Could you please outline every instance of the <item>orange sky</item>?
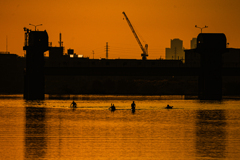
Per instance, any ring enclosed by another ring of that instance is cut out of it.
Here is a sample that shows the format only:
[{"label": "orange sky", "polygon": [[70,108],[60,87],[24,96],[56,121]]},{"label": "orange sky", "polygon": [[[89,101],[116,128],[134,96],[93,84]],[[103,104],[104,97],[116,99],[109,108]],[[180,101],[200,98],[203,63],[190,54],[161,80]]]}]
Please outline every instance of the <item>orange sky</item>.
[{"label": "orange sky", "polygon": [[61,32],[65,51],[70,48],[75,50],[75,53],[84,55],[92,58],[92,49],[95,53],[94,58],[105,58],[105,46],[107,41],[109,45],[109,58],[134,58],[141,59],[141,50],[127,23],[123,18],[123,10],[137,31],[149,46],[149,59],[153,59],[165,57],[165,48],[170,47],[170,39],[178,38],[183,40],[183,44],[186,49],[190,49],[190,40],[194,37],[201,31],[193,26],[197,25],[201,27],[207,25],[208,29],[203,29],[203,32],[216,33],[225,33],[230,47],[236,48],[240,48],[240,34],[238,31],[240,27],[240,13],[239,9],[240,5],[240,1],[234,0],[145,0],[81,0],[43,0],[39,1],[27,0],[4,0],[0,2],[0,14],[1,20],[0,27],[1,31],[0,38],[0,51],[6,51],[6,37],[8,37],[8,51],[23,56],[24,33],[23,26],[34,30],[34,27],[28,24],[44,24],[37,28],[40,30],[47,30],[49,37],[49,42],[52,42],[53,46],[58,46],[59,34]]}]

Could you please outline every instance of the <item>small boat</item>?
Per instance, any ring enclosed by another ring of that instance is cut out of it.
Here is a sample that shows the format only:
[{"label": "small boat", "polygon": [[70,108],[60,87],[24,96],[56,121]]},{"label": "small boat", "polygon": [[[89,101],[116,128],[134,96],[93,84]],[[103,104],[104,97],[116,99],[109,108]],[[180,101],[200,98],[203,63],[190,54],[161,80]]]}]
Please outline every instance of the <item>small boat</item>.
[{"label": "small boat", "polygon": [[168,106],[164,108],[168,109],[172,109],[174,107],[172,106],[166,105]]}]

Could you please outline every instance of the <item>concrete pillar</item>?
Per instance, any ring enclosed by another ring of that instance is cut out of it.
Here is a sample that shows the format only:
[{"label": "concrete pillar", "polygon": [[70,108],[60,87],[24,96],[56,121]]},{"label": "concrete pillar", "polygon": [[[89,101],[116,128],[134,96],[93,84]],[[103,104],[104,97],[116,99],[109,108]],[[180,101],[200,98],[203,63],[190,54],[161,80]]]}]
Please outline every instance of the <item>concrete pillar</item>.
[{"label": "concrete pillar", "polygon": [[25,42],[26,40],[25,45],[22,49],[26,50],[26,68],[24,78],[24,99],[31,100],[44,99],[45,89],[44,67],[44,52],[48,50],[48,35],[46,31],[36,31],[24,30],[26,31],[25,36]]},{"label": "concrete pillar", "polygon": [[222,53],[226,52],[226,38],[224,34],[202,33],[198,35],[197,42],[197,47],[196,51],[200,54],[201,58],[201,62],[199,80],[198,91],[199,89],[199,99],[206,100],[221,100],[222,98]]}]

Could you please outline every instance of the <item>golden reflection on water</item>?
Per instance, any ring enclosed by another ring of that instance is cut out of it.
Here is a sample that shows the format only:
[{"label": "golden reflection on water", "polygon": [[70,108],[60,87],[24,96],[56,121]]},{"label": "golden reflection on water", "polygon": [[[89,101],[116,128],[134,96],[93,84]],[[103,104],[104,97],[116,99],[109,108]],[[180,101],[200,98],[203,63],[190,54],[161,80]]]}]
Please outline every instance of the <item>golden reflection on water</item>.
[{"label": "golden reflection on water", "polygon": [[23,159],[24,155],[24,142],[23,140],[25,135],[24,134],[24,129],[23,125],[25,120],[23,115],[25,114],[24,109],[25,108],[19,108],[15,107],[11,108],[6,108],[0,103],[0,153],[0,159],[6,160],[9,159]]},{"label": "golden reflection on water", "polygon": [[201,157],[224,158],[226,158],[226,140],[227,136],[226,131],[226,126],[227,124],[224,110],[200,110],[198,111],[197,111],[196,132],[196,150],[197,154]]},{"label": "golden reflection on water", "polygon": [[[123,159],[128,158],[141,158],[158,159],[159,157],[163,157],[167,159],[171,158],[175,158],[180,155],[194,157],[194,119],[195,115],[190,112],[177,112],[165,110],[158,111],[146,110],[139,110],[133,115],[130,110],[118,110],[112,113],[107,110],[75,110],[75,111],[63,109],[56,110],[52,109],[45,110],[41,108],[26,108],[27,117],[26,118],[26,151],[25,158],[47,157],[52,158],[63,158],[76,157],[84,159],[103,158]],[[42,114],[46,112],[46,116]]]},{"label": "golden reflection on water", "polygon": [[[68,107],[72,100],[59,100],[29,101],[5,99],[0,102],[0,156],[4,159],[212,159],[237,159],[240,155],[240,132],[239,128],[240,120],[240,107],[238,101],[214,102],[201,102],[194,100],[148,100],[137,101],[137,111],[133,114],[130,109],[131,99],[103,101],[95,98],[93,101],[91,99],[86,101],[76,100],[80,108],[73,110]],[[107,110],[109,103],[114,101],[118,110],[111,112]],[[168,110],[161,106],[167,103],[173,104],[175,108]]]}]

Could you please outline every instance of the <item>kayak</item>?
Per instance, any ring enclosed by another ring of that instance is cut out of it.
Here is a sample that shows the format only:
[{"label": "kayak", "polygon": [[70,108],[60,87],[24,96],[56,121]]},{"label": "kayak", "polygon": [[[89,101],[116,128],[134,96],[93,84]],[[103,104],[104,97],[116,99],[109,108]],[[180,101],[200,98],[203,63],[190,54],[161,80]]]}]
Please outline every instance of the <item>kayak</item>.
[{"label": "kayak", "polygon": [[75,104],[76,105],[72,104],[71,103],[70,108],[77,108],[77,105]]},{"label": "kayak", "polygon": [[168,109],[172,109],[174,107],[172,106],[168,106],[164,108]]}]

